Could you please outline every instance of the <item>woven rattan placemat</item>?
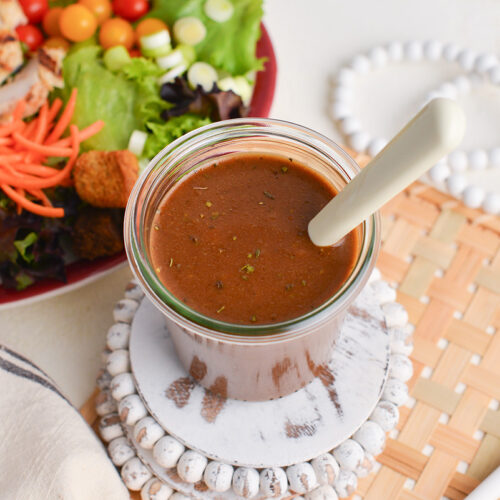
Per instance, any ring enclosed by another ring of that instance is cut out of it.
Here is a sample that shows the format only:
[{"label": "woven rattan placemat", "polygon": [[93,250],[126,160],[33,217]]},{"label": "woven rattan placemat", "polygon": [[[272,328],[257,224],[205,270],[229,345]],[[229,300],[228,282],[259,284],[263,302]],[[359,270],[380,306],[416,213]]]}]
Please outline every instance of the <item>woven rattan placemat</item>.
[{"label": "woven rattan placemat", "polygon": [[[360,480],[357,493],[352,498],[371,500],[432,500],[447,497],[453,500],[461,500],[500,463],[500,277],[500,218],[466,207],[457,200],[421,183],[416,183],[385,206],[382,211],[382,247],[378,263],[384,279],[398,287],[398,301],[406,307],[411,322],[415,325],[413,361],[415,374],[409,382],[412,398],[407,406],[400,408],[401,416],[397,431],[388,438],[386,449],[377,459],[381,466],[378,472]],[[91,425],[96,419],[92,398],[82,409],[82,414]],[[353,155],[362,166],[369,158]]]}]

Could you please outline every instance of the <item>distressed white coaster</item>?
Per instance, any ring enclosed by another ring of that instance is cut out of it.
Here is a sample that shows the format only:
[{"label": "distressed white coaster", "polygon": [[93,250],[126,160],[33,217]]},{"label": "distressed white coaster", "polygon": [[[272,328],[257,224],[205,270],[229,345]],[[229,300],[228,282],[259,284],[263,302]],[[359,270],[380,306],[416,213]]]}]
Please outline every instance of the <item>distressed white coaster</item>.
[{"label": "distressed white coaster", "polygon": [[412,376],[412,367],[408,357],[412,347],[406,312],[395,300],[395,290],[375,276],[356,301],[345,320],[337,347],[325,373],[297,392],[279,399],[265,402],[249,402],[223,399],[212,395],[190,378],[178,361],[162,317],[133,282],[127,287],[126,298],[119,302],[114,311],[116,323],[108,332],[105,370],[98,381],[102,392],[97,403],[97,413],[101,415],[100,432],[104,440],[109,442],[109,453],[115,465],[122,467],[122,476],[129,489],[140,490],[144,500],[168,499],[173,491],[197,498],[263,498],[302,494],[309,498],[336,498],[351,495],[355,490],[358,477],[368,474],[375,465],[374,456],[382,452],[385,442],[385,433],[394,428],[399,418],[398,406],[405,402],[408,392],[405,382]]},{"label": "distressed white coaster", "polygon": [[145,298],[140,305],[132,324],[130,347],[131,368],[138,392],[153,418],[170,434],[187,446],[212,459],[235,465],[255,467],[285,466],[313,458],[331,449],[352,435],[371,413],[380,398],[388,369],[389,355],[389,338],[380,305],[365,293],[365,299],[350,311],[342,327],[342,333],[331,360],[324,372],[301,390],[279,399],[261,402],[249,402],[223,398],[212,394],[194,381],[179,362],[162,314]]}]

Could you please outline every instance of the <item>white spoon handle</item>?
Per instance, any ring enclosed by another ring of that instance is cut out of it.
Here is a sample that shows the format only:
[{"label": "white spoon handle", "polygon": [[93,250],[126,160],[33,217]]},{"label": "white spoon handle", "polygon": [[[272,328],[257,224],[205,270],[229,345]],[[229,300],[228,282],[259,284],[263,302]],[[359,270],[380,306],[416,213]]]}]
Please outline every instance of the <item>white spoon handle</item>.
[{"label": "white spoon handle", "polygon": [[461,107],[451,99],[440,98],[433,100],[422,109],[362,171],[310,221],[308,228],[309,235],[313,243],[318,246],[328,246],[334,244],[392,198],[421,176],[428,169],[456,147],[462,140],[465,130],[465,116]]}]

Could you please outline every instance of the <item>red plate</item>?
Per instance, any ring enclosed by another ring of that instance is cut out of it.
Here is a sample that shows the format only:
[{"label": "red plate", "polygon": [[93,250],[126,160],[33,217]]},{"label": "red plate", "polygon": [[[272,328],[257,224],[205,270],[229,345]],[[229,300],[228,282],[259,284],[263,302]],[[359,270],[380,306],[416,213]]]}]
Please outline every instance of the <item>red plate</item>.
[{"label": "red plate", "polygon": [[[118,267],[126,261],[126,256],[124,251],[114,256],[97,259],[93,261],[79,261],[66,266],[67,283],[47,279],[36,283],[22,291],[8,290],[0,286],[0,309],[6,307],[25,304],[45,297],[59,294],[70,290],[94,280]],[[277,69],[277,64],[272,44],[264,25],[261,25],[261,37],[257,45],[257,56],[266,58],[264,71],[259,72],[257,76],[254,94],[251,102],[249,116],[256,117],[267,117],[271,107],[275,89]]]}]

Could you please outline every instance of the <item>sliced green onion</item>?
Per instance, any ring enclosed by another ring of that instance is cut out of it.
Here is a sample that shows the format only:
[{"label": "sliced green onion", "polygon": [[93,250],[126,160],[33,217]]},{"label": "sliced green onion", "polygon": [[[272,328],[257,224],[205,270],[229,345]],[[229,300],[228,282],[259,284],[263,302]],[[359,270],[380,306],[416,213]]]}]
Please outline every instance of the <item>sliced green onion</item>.
[{"label": "sliced green onion", "polygon": [[103,60],[105,65],[109,70],[113,71],[117,71],[132,60],[126,48],[122,45],[118,45],[110,48],[104,53]]},{"label": "sliced green onion", "polygon": [[209,92],[217,81],[217,73],[215,69],[210,65],[204,62],[194,62],[189,69],[187,75],[188,82],[193,89],[199,85],[207,92]]},{"label": "sliced green onion", "polygon": [[179,43],[194,46],[203,40],[206,35],[206,29],[203,23],[198,18],[192,17],[185,17],[177,20],[173,27],[174,36]]},{"label": "sliced green onion", "polygon": [[166,70],[183,63],[185,63],[184,57],[182,52],[177,48],[165,56],[160,57],[156,59],[156,62],[159,67]]},{"label": "sliced green onion", "polygon": [[142,154],[148,135],[147,133],[139,130],[134,130],[131,135],[129,141],[128,146],[128,150],[134,154],[139,157]]},{"label": "sliced green onion", "polygon": [[223,91],[231,91],[240,96],[243,102],[243,104],[248,105],[252,97],[253,89],[245,77],[241,76],[235,77],[227,77],[220,80],[217,83],[218,88]]},{"label": "sliced green onion", "polygon": [[224,22],[228,20],[232,17],[234,10],[233,6],[229,0],[207,0],[204,5],[204,11],[207,16],[214,21],[219,23]]},{"label": "sliced green onion", "polygon": [[158,49],[162,47],[170,45],[170,33],[166,30],[162,30],[155,33],[148,35],[142,36],[140,39],[140,44],[142,49],[151,50]]},{"label": "sliced green onion", "polygon": [[175,80],[175,78],[183,74],[187,69],[186,65],[185,64],[181,64],[177,66],[168,71],[158,79],[158,84],[161,85],[166,84],[164,83],[169,83]]}]

